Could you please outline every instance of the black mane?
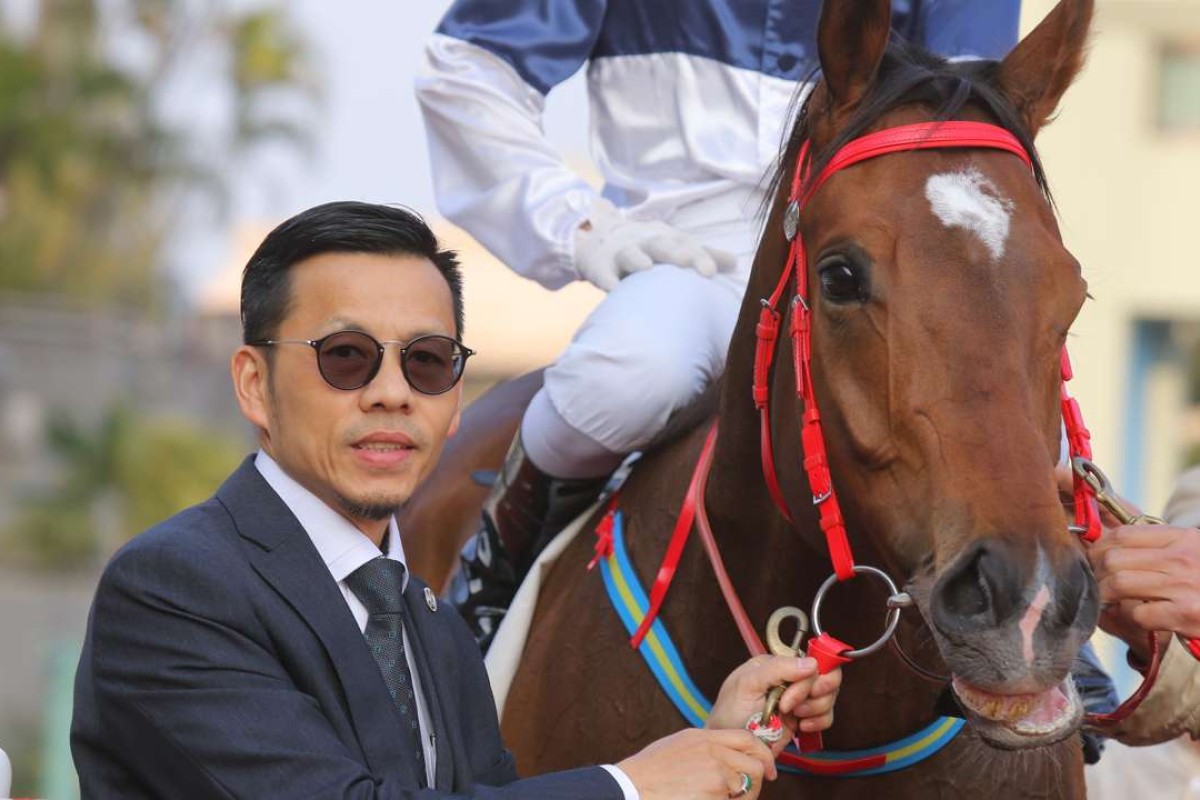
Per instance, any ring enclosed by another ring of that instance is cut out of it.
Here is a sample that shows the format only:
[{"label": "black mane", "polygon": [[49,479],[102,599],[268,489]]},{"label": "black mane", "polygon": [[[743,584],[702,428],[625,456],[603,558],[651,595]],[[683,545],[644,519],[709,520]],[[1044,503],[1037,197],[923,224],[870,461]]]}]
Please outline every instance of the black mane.
[{"label": "black mane", "polygon": [[[936,120],[951,120],[966,106],[971,105],[988,113],[996,124],[1013,134],[1021,143],[1031,158],[1035,178],[1044,196],[1052,202],[1044,172],[1031,135],[1017,110],[997,86],[998,61],[986,60],[949,61],[893,35],[867,93],[860,102],[850,121],[831,142],[812,155],[810,176],[817,176],[833,156],[846,144],[859,137],[887,113],[907,105],[921,105],[929,108]],[[767,198],[774,197],[782,183],[790,180],[801,145],[811,134],[813,92],[809,91],[800,108],[790,136],[786,141]]]}]

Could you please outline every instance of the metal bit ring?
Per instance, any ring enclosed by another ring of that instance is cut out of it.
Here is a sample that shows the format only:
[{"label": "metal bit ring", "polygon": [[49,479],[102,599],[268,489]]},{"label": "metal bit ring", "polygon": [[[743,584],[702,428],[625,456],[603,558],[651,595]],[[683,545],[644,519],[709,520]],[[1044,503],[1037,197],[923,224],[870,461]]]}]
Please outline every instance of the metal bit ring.
[{"label": "metal bit ring", "polygon": [[[856,565],[852,568],[856,575],[868,574],[883,582],[889,591],[887,624],[884,632],[876,641],[865,647],[844,652],[842,655],[851,659],[857,659],[878,651],[892,638],[898,625],[901,609],[911,604],[911,598],[905,593],[900,591],[893,580],[883,571],[873,566]],[[821,607],[827,593],[839,579],[836,573],[825,580],[814,597],[811,616],[811,620],[814,632],[819,636],[824,633],[820,620]]]}]

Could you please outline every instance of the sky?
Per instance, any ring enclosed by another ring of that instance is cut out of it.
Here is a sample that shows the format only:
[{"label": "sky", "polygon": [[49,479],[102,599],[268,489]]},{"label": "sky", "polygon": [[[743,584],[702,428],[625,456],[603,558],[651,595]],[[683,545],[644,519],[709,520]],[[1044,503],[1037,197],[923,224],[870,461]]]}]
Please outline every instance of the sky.
[{"label": "sky", "polygon": [[[267,227],[305,208],[338,198],[407,204],[428,216],[436,214],[423,126],[412,85],[424,44],[450,3],[444,0],[289,0],[285,7],[311,45],[314,65],[324,89],[324,99],[314,131],[317,146],[311,159],[287,147],[268,148],[235,177],[229,224]],[[194,295],[216,270],[224,269],[235,255],[231,229],[208,223],[194,226],[171,258],[185,294]],[[580,74],[550,94],[546,117],[546,133],[574,160],[586,152],[586,100]],[[193,103],[203,92],[187,93]]]}]

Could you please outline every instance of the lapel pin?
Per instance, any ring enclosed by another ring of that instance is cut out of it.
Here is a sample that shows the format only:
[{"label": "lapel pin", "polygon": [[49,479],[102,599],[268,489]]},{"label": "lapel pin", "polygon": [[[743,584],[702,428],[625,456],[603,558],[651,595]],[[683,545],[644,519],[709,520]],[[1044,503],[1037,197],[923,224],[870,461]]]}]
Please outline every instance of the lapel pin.
[{"label": "lapel pin", "polygon": [[425,599],[428,607],[431,612],[437,612],[437,600],[431,588],[427,587],[424,589]]}]

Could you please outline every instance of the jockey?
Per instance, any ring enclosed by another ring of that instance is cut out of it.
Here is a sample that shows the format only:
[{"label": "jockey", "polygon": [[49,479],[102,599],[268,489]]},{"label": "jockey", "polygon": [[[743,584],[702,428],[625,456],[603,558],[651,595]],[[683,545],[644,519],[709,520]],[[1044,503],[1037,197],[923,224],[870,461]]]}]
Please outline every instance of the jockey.
[{"label": "jockey", "polygon": [[[764,175],[778,156],[793,102],[813,78],[819,0],[744,2],[731,0],[455,0],[428,45],[415,87],[427,127],[439,210],[517,272],[552,289],[583,279],[608,292],[557,361],[547,369],[485,508],[483,529],[466,545],[454,598],[485,646],[537,553],[560,528],[592,504],[623,457],[648,445],[675,412],[689,405],[721,372],[746,285],[759,230],[751,221],[763,201]],[[895,0],[892,25],[898,34],[948,58],[1000,58],[1016,43],[1020,0]],[[592,155],[606,183],[599,194],[570,169],[542,132],[545,94],[587,64]]]},{"label": "jockey", "polygon": [[[813,71],[819,2],[749,4],[714,0],[700,8],[691,0],[571,0],[550,5],[534,0],[456,0],[430,41],[417,81],[417,94],[426,118],[439,209],[516,271],[554,290],[574,280],[587,280],[608,293],[552,367],[529,408],[485,511],[485,525],[465,549],[458,599],[466,619],[486,642],[535,556],[560,528],[591,504],[624,456],[649,444],[673,413],[689,404],[722,371],[759,233],[750,221],[762,202],[763,177],[779,153],[791,104]],[[1020,0],[943,3],[896,0],[892,25],[899,34],[947,57],[1001,58],[1016,41]],[[587,63],[593,154],[606,182],[599,194],[569,168],[541,131],[545,94]]]}]

